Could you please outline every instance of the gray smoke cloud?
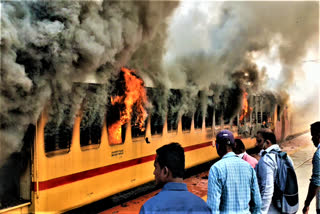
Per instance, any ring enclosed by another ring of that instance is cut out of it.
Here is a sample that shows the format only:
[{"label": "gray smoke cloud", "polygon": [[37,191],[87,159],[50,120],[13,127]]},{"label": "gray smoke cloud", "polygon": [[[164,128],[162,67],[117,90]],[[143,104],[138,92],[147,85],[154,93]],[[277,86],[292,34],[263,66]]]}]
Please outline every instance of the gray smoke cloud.
[{"label": "gray smoke cloud", "polygon": [[[273,79],[273,90],[280,92],[277,103],[284,104],[288,99],[288,90],[299,77],[303,60],[310,48],[319,45],[318,37],[319,27],[319,2],[189,2],[185,1],[178,9],[170,26],[165,63],[170,81],[170,86],[186,87],[195,90],[202,90],[211,91],[213,85],[225,85],[229,88],[257,93],[265,91],[270,84],[270,79],[267,68],[258,68],[255,61],[255,56],[260,54],[271,55],[272,49],[277,46],[274,61],[279,60],[282,68],[278,79]],[[242,92],[235,94],[234,99],[238,100],[242,96]]]},{"label": "gray smoke cloud", "polygon": [[[13,1],[1,2],[1,87],[0,98],[1,102],[0,113],[1,120],[0,133],[0,164],[13,152],[21,149],[24,132],[30,123],[35,124],[45,105],[49,105],[49,122],[52,118],[57,127],[63,122],[72,126],[76,111],[78,111],[86,96],[88,101],[85,107],[92,109],[101,109],[101,105],[107,105],[104,101],[113,87],[107,84],[117,77],[121,66],[129,65],[134,66],[135,59],[145,59],[151,53],[143,50],[157,51],[152,60],[147,60],[149,64],[147,70],[152,70],[160,64],[163,51],[162,47],[166,36],[166,22],[172,12],[178,5],[177,1],[106,1]],[[101,82],[107,85],[103,90],[97,90],[95,95],[86,94],[86,86],[73,86],[73,82],[83,82],[89,77],[96,82]],[[93,110],[94,114],[101,114],[101,112]],[[90,119],[86,118],[86,123],[91,124]],[[96,107],[89,100],[97,102]]]}]

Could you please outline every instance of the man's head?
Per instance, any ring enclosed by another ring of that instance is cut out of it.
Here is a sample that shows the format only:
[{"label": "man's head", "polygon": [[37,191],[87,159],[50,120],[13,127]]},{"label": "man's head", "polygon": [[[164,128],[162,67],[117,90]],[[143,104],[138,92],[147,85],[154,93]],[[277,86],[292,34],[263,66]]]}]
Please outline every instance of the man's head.
[{"label": "man's head", "polygon": [[232,151],[234,146],[234,137],[231,131],[227,130],[223,130],[219,132],[216,137],[216,148],[219,156],[221,157],[225,155],[227,153]]},{"label": "man's head", "polygon": [[235,154],[240,154],[245,152],[245,147],[241,139],[235,139],[235,145],[233,150]]},{"label": "man's head", "polygon": [[311,130],[312,140],[315,146],[317,147],[320,142],[320,121],[316,122],[312,124],[311,125]]},{"label": "man's head", "polygon": [[275,134],[271,132],[264,132],[263,131],[262,136],[264,142],[263,145],[263,149],[266,149],[272,145],[277,143]]},{"label": "man's head", "polygon": [[263,137],[263,133],[267,132],[271,132],[272,134],[272,131],[268,129],[261,129],[257,132],[256,137],[256,148],[258,148],[258,150],[262,150],[263,149],[264,141]]},{"label": "man's head", "polygon": [[161,147],[156,150],[157,155],[155,160],[154,163],[154,168],[155,166],[154,172],[156,184],[162,185],[168,182],[172,181],[172,179],[179,178],[183,178],[184,174],[185,163],[185,159],[184,150],[179,143],[171,143]]}]

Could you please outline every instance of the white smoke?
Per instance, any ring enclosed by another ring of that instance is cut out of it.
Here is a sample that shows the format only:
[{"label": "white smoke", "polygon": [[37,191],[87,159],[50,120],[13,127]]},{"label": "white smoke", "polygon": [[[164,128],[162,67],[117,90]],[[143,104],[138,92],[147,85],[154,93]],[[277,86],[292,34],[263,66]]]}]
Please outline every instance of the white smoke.
[{"label": "white smoke", "polygon": [[[195,85],[197,90],[210,88],[211,84],[218,84],[227,85],[232,88],[238,87],[256,91],[272,90],[281,94],[282,103],[287,100],[286,94],[292,94],[295,87],[303,74],[303,62],[310,48],[316,47],[318,54],[319,40],[319,2],[234,2],[183,1],[173,16],[173,21],[169,27],[169,37],[167,41],[167,50],[164,63],[168,68],[168,76],[171,81],[171,85],[189,86],[191,81]],[[243,72],[243,76],[247,75],[248,68],[254,68],[251,73],[257,79],[243,79],[240,83],[234,78],[234,73]],[[315,57],[319,59],[319,54]],[[311,97],[316,95],[312,93]]]}]

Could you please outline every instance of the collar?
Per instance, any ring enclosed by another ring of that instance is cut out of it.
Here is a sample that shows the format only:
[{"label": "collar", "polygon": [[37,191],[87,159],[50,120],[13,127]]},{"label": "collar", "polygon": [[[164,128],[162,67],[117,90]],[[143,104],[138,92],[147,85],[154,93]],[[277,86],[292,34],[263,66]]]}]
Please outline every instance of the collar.
[{"label": "collar", "polygon": [[317,148],[320,149],[320,143],[319,143]]},{"label": "collar", "polygon": [[262,155],[265,150],[263,149],[261,149],[260,153],[259,151],[259,156],[263,156]]},{"label": "collar", "polygon": [[240,158],[243,159],[243,158],[246,153],[245,151],[244,153],[238,154],[236,155]]},{"label": "collar", "polygon": [[229,152],[223,156],[222,159],[225,158],[233,157],[237,157],[235,153],[233,152]]},{"label": "collar", "polygon": [[163,186],[162,191],[173,191],[171,190],[178,191],[188,191],[187,187],[188,186],[184,183],[169,182],[167,183]]},{"label": "collar", "polygon": [[281,151],[280,150],[280,149],[279,145],[275,144],[272,145],[265,150],[265,152],[269,153],[271,150]]}]

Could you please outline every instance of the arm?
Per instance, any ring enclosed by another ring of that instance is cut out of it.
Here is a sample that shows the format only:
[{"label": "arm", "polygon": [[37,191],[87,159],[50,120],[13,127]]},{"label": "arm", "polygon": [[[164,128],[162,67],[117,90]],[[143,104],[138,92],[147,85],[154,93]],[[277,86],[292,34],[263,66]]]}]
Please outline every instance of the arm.
[{"label": "arm", "polygon": [[320,187],[319,186],[315,186],[312,182],[310,182],[308,191],[307,198],[306,198],[303,210],[303,213],[308,213],[309,207],[310,204],[315,195],[316,195],[317,191],[319,191]]},{"label": "arm", "polygon": [[221,183],[219,179],[218,171],[215,166],[212,166],[209,173],[208,184],[208,190],[207,199],[207,203],[213,214],[214,213],[218,213],[220,212],[219,210],[221,194],[221,187],[222,189]]},{"label": "arm", "polygon": [[308,192],[305,202],[304,208],[303,209],[303,213],[308,213],[310,203],[316,194],[318,190],[319,192],[320,186],[320,152],[318,149],[317,151],[314,155],[312,162],[313,166],[312,175],[310,181]]},{"label": "arm", "polygon": [[261,209],[262,214],[267,214],[271,203],[274,190],[274,174],[276,167],[276,162],[269,156],[265,155],[258,165],[256,166],[259,167],[257,176],[258,176],[259,181],[259,185],[261,197],[262,206]]},{"label": "arm", "polygon": [[259,190],[259,188],[255,171],[252,168],[252,175],[251,192],[250,210],[251,213],[255,214],[259,214],[261,211],[261,198]]}]

